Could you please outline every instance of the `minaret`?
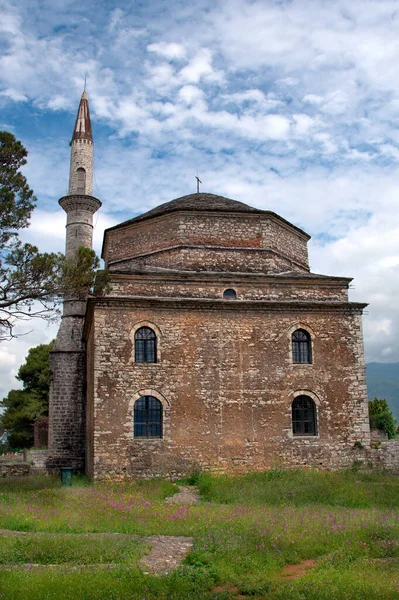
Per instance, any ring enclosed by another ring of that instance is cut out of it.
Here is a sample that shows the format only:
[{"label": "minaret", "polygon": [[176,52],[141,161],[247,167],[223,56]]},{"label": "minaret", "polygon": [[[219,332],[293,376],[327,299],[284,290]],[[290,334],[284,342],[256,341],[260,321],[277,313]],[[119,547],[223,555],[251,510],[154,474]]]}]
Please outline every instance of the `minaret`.
[{"label": "minaret", "polygon": [[[50,393],[49,418],[49,456],[46,464],[49,471],[64,467],[70,467],[77,471],[84,471],[85,445],[85,349],[82,337],[86,307],[86,302],[66,295],[63,305],[63,313],[60,326],[51,355],[50,364],[52,378]],[[93,142],[88,99],[84,90],[80,103],[71,142],[71,153],[69,187],[69,193],[58,201],[67,215],[66,232],[66,258],[73,258],[79,247],[92,248],[93,225],[93,215],[101,206],[101,202],[92,195],[93,165]]]}]

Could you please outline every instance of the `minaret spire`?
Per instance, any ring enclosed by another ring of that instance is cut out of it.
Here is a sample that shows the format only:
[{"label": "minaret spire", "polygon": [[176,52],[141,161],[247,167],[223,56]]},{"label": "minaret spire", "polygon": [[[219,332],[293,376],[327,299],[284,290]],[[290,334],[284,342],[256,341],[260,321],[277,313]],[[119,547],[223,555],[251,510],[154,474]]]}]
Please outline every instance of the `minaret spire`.
[{"label": "minaret spire", "polygon": [[86,91],[84,91],[81,98],[74,127],[71,143],[71,159],[70,166],[69,195],[81,194],[92,195],[93,191],[93,140],[88,97]]},{"label": "minaret spire", "polygon": [[86,91],[84,91],[81,98],[79,106],[72,139],[72,141],[75,139],[85,139],[89,140],[93,143],[90,115],[88,97]]}]

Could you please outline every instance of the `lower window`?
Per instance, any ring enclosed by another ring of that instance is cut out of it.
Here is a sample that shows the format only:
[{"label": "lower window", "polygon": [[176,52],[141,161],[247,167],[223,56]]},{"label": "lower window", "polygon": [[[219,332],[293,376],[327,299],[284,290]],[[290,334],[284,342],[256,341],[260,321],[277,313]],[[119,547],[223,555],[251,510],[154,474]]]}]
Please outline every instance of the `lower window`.
[{"label": "lower window", "polygon": [[162,438],[162,426],[163,408],[161,402],[152,396],[144,396],[137,400],[134,405],[134,438]]},{"label": "lower window", "polygon": [[293,435],[304,436],[312,436],[317,435],[316,410],[315,402],[309,397],[305,395],[302,395],[295,398],[292,404],[292,417]]}]

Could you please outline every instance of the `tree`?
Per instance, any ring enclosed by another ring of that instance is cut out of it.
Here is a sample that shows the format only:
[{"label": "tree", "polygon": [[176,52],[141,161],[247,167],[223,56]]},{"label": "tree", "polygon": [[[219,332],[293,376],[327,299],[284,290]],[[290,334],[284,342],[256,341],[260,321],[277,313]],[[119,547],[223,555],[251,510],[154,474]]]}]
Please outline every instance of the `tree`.
[{"label": "tree", "polygon": [[372,401],[369,401],[369,411],[370,429],[378,429],[387,433],[388,439],[392,439],[396,437],[397,423],[390,409],[386,400],[375,397]]},{"label": "tree", "polygon": [[4,430],[7,437],[8,446],[13,449],[31,447],[33,443],[33,424],[37,419],[48,415],[50,380],[49,356],[54,342],[46,345],[43,344],[30,349],[25,363],[19,369],[16,379],[22,382],[23,389],[11,390],[3,401],[5,411],[0,418],[0,430]]},{"label": "tree", "polygon": [[27,150],[10,132],[0,132],[0,339],[8,339],[14,336],[14,326],[19,321],[34,317],[51,318],[55,316],[54,299],[59,296],[62,279],[63,258],[61,254],[39,253],[38,248],[30,244],[22,244],[18,236],[20,230],[29,226],[29,221],[37,200],[20,170],[26,162]]},{"label": "tree", "polygon": [[67,261],[61,253],[40,253],[37,247],[27,243],[23,245],[18,236],[20,230],[29,226],[29,221],[37,200],[19,169],[26,163],[27,150],[10,132],[0,132],[0,341],[15,337],[15,326],[18,322],[36,317],[47,319],[53,319],[58,316],[57,305],[65,295],[84,298],[94,291],[99,294],[107,287],[107,276],[100,272],[97,277],[99,262],[93,250],[80,248],[73,259]]}]

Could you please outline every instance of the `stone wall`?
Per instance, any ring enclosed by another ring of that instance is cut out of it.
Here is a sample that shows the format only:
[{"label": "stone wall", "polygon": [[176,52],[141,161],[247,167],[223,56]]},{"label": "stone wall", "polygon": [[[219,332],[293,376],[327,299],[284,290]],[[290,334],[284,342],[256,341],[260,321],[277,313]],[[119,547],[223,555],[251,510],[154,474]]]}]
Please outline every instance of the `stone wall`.
[{"label": "stone wall", "polygon": [[16,477],[29,475],[31,468],[30,464],[22,462],[18,462],[6,461],[0,460],[0,477]]},{"label": "stone wall", "polygon": [[[152,475],[178,476],[198,467],[215,471],[234,472],[265,469],[278,465],[349,466],[353,460],[353,448],[357,442],[370,446],[360,310],[356,305],[300,304],[288,306],[279,303],[223,302],[207,304],[201,301],[124,301],[108,299],[91,304],[90,376],[93,380],[88,399],[88,412],[93,424],[92,453],[88,470],[94,477]],[[133,438],[133,408],[135,400],[144,395],[153,395],[162,403],[164,412],[164,434],[161,440],[139,440]],[[312,397],[316,403],[318,427],[316,436],[298,437],[292,434],[292,400],[301,393]],[[134,330],[141,325],[148,325],[158,332],[159,363],[155,364],[138,364],[133,361]],[[291,333],[298,327],[306,328],[312,336],[313,364],[292,364]]]},{"label": "stone wall", "polygon": [[69,194],[73,195],[78,193],[78,185],[77,172],[78,168],[83,168],[86,174],[85,181],[85,194],[91,196],[93,192],[93,188],[92,184],[93,178],[93,142],[90,140],[82,138],[72,139],[71,146],[70,175],[69,182]]},{"label": "stone wall", "polygon": [[370,444],[372,449],[366,448],[364,454],[365,454],[364,458],[359,456],[359,460],[365,460],[365,465],[373,466],[374,467],[391,471],[395,473],[399,473],[399,440],[388,440]]},{"label": "stone wall", "polygon": [[48,448],[48,421],[49,421],[47,417],[43,417],[35,421],[34,426],[34,448],[38,449],[39,448]]},{"label": "stone wall", "polygon": [[113,297],[135,297],[139,296],[169,298],[195,298],[222,299],[224,290],[231,287],[237,292],[237,300],[281,301],[317,301],[344,302],[348,301],[348,284],[351,280],[347,278],[325,277],[318,278],[305,276],[293,278],[289,276],[264,276],[250,275],[243,277],[242,273],[239,277],[218,273],[213,275],[209,274],[160,273],[118,274],[111,272],[112,290],[109,295]]},{"label": "stone wall", "polygon": [[46,471],[46,465],[48,458],[48,449],[30,449],[27,454],[27,460],[31,463],[32,467],[31,472],[42,472]]},{"label": "stone wall", "polygon": [[66,235],[66,257],[72,259],[76,252],[79,247],[92,248],[93,226],[93,215],[101,206],[101,202],[93,196],[85,195],[70,195],[64,197],[59,200],[59,204],[67,214]]},{"label": "stone wall", "polygon": [[51,351],[50,356],[50,367],[52,375],[49,412],[50,427],[49,432],[49,455],[46,467],[50,470],[57,470],[61,467],[70,467],[77,471],[84,470],[85,454],[85,353],[81,351]]},{"label": "stone wall", "polygon": [[131,269],[148,265],[189,270],[200,270],[252,272],[269,272],[289,270],[308,271],[307,235],[275,217],[250,213],[232,214],[215,214],[182,212],[151,219],[108,231],[105,240],[103,256],[109,269]]},{"label": "stone wall", "polygon": [[130,272],[150,267],[196,271],[238,272],[257,273],[275,273],[291,271],[306,271],[303,267],[289,258],[267,249],[235,248],[195,246],[188,246],[184,245],[165,249],[144,255],[138,256],[130,260],[125,260],[110,266],[111,270],[125,271]]}]

